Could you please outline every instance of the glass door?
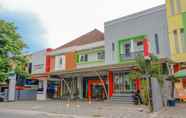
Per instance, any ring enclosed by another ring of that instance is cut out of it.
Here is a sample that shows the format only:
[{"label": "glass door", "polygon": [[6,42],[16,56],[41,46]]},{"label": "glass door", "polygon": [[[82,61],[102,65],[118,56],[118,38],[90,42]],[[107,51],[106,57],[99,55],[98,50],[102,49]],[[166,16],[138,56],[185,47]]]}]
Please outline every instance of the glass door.
[{"label": "glass door", "polygon": [[116,72],[118,73],[114,73],[114,93],[119,94],[125,93],[128,92],[132,92],[135,88],[135,87],[134,83],[135,85],[134,81],[129,79],[128,76],[128,72]]}]

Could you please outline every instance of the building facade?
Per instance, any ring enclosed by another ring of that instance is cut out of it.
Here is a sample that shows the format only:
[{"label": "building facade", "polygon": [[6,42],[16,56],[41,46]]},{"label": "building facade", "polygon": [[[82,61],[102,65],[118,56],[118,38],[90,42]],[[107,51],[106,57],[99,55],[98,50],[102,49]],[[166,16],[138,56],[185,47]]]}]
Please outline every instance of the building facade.
[{"label": "building facade", "polygon": [[[169,45],[170,43],[171,57],[172,64],[171,66],[172,74],[173,74],[181,70],[182,70],[186,69],[186,1],[184,0],[166,0],[167,17],[168,27]],[[176,98],[183,97],[182,95],[185,95],[186,97],[186,79],[181,79],[180,81],[175,84],[176,90]]]},{"label": "building facade", "polygon": [[[161,59],[168,58],[170,57],[170,55],[168,35],[166,11],[166,7],[167,6],[164,5],[153,8],[134,14],[110,21],[105,23],[105,45],[106,65],[113,65],[117,64],[122,65],[131,65],[131,66],[135,64],[135,57],[140,54],[147,56],[151,54],[155,55]],[[113,98],[118,100],[118,96],[126,96],[124,95],[130,96],[133,91],[139,90],[143,91],[146,83],[146,81],[140,79],[140,78],[134,81],[129,78],[129,73],[132,69],[127,67],[126,68],[112,69],[113,75],[113,84],[114,88],[113,93]],[[122,99],[124,98],[119,98]]]},{"label": "building facade", "polygon": [[[73,98],[84,99],[102,99],[111,98],[113,100],[118,100],[123,99],[129,102],[133,102],[132,93],[137,90],[144,91],[147,82],[139,78],[135,80],[129,79],[129,73],[135,66],[135,57],[141,53],[146,59],[151,54],[152,54],[160,58],[160,60],[166,59],[171,61],[173,73],[186,68],[185,64],[186,62],[186,33],[185,29],[186,25],[186,4],[185,0],[166,0],[166,5],[159,6],[137,13],[110,21],[104,23],[104,34],[96,29],[85,34],[55,49],[48,49],[41,51],[32,54],[32,80],[38,80],[38,91],[37,98],[40,100],[44,100],[47,98],[54,98],[69,99]],[[127,97],[122,99],[121,96]]]}]

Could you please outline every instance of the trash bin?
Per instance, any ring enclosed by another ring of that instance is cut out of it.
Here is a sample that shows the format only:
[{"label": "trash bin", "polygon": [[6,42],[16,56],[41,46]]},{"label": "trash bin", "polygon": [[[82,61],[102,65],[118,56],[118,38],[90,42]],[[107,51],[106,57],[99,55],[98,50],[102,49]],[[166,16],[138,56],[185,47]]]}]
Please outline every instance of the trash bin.
[{"label": "trash bin", "polygon": [[170,99],[168,100],[167,101],[167,106],[171,107],[175,107],[176,105],[176,99]]}]

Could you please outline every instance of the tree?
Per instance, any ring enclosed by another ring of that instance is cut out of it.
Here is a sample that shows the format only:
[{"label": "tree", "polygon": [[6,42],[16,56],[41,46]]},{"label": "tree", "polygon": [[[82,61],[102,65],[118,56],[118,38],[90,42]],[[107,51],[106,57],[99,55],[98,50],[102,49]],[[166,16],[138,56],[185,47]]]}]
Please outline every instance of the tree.
[{"label": "tree", "polygon": [[146,93],[148,97],[145,102],[149,102],[151,112],[153,109],[152,99],[151,96],[152,98],[151,82],[151,78],[153,77],[158,79],[160,86],[163,86],[163,71],[161,63],[160,65],[160,60],[155,56],[154,55],[150,55],[150,59],[144,59],[144,56],[143,55],[139,55],[135,57],[136,65],[136,69],[135,69],[129,73],[129,78],[132,79],[140,79],[138,78],[144,79],[148,81]]},{"label": "tree", "polygon": [[27,60],[26,59],[23,55],[22,52],[26,45],[22,40],[22,39],[19,33],[17,33],[16,28],[16,26],[12,23],[7,22],[3,20],[0,20],[0,80],[1,82],[7,80],[10,72],[14,72],[19,75],[24,76],[28,75],[25,69],[25,65],[27,64]]}]

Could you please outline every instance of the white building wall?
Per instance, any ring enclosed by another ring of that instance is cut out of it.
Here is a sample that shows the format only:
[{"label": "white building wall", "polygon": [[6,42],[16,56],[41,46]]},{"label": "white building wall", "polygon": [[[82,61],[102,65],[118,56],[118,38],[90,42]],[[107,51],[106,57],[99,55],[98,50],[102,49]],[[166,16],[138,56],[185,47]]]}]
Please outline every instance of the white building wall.
[{"label": "white building wall", "polygon": [[[60,56],[55,56],[55,70],[65,70],[65,66],[66,62],[65,55],[58,55]],[[60,64],[60,59],[62,59],[62,64]]]}]

